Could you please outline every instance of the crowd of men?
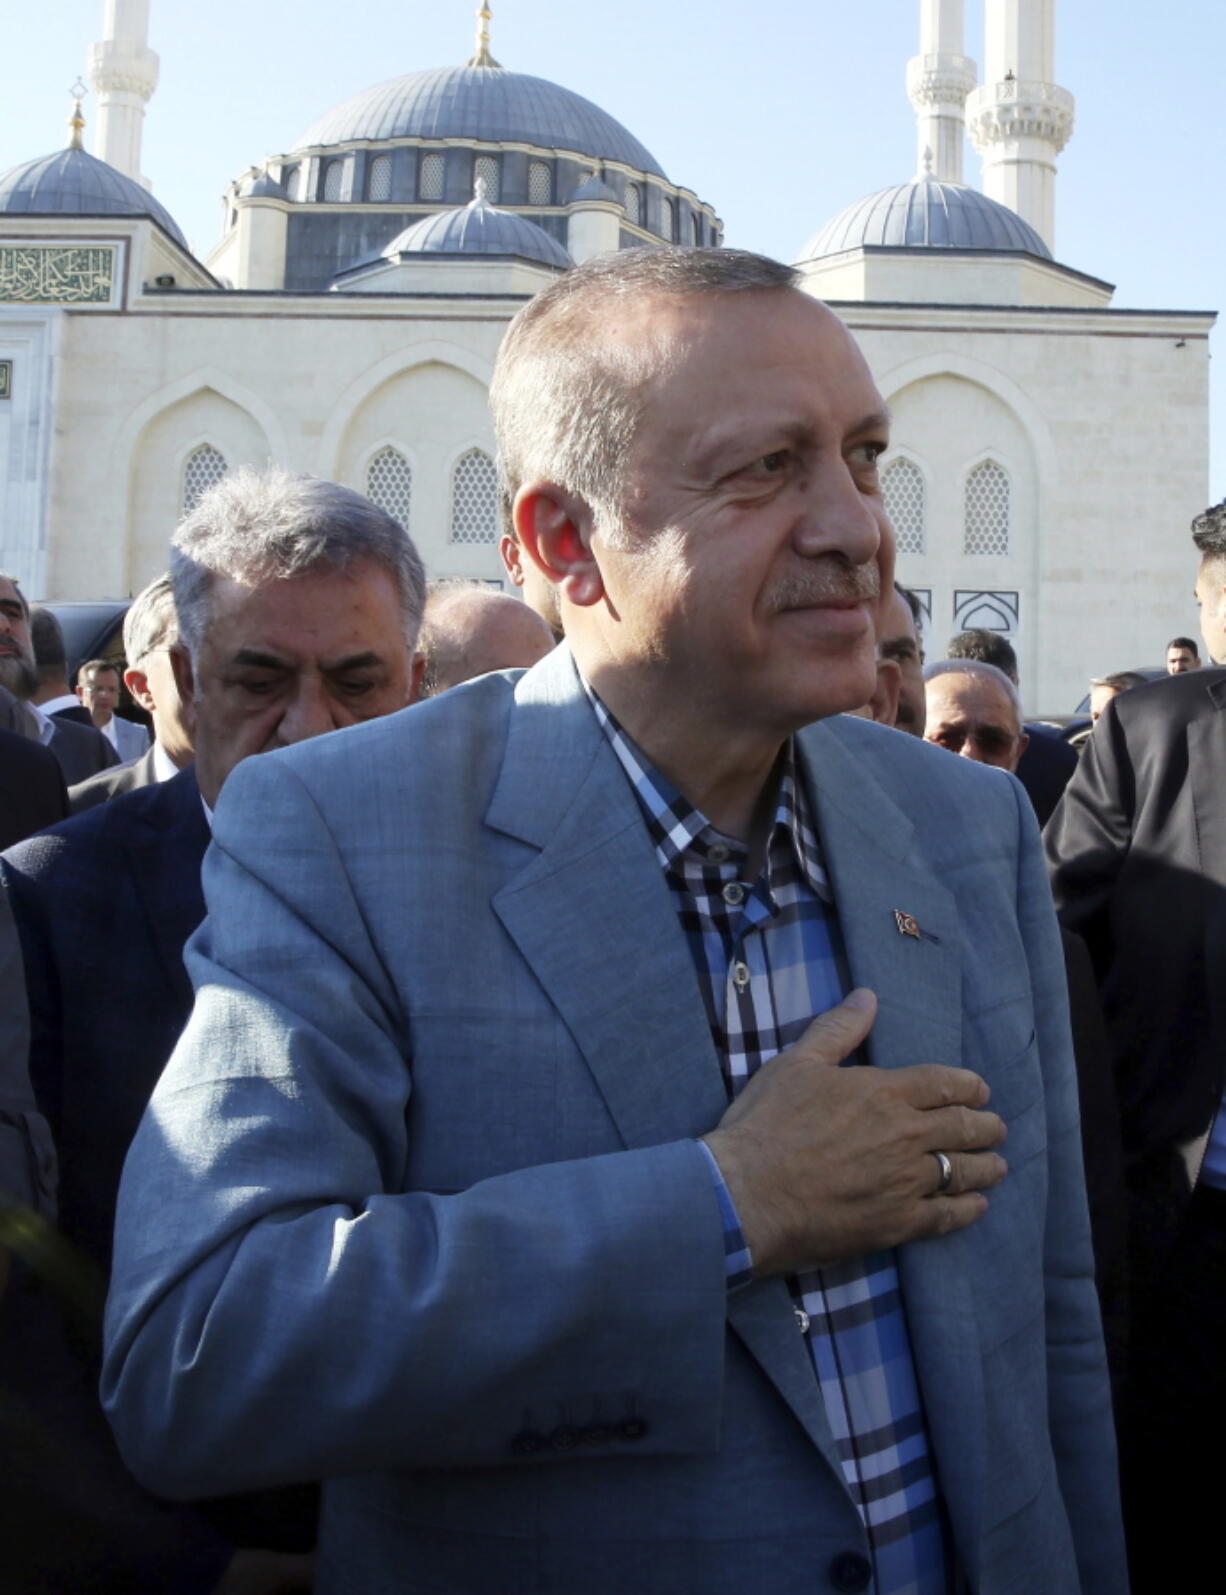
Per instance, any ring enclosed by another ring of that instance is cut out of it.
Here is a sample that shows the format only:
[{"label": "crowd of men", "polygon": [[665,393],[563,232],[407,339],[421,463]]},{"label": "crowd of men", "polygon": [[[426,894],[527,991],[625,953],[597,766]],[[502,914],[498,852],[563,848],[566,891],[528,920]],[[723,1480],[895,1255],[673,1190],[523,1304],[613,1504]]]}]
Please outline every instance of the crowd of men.
[{"label": "crowd of men", "polygon": [[[9,1274],[0,1305],[0,1431],[15,1466],[0,1589],[95,1592],[687,1592],[1116,1595],[1189,1586],[1212,1564],[1214,1474],[1171,1465],[1226,1408],[1217,1347],[1226,1314],[1226,1124],[1217,1126],[1226,1053],[1226,811],[1226,677],[1176,637],[1163,681],[1102,677],[1082,752],[1025,716],[1008,640],[970,631],[926,663],[918,599],[897,584],[877,468],[889,420],[852,336],[777,263],[731,250],[650,249],[584,264],[521,309],[503,342],[492,391],[504,496],[503,564],[522,599],[463,581],[430,586],[406,531],[356,491],[275,468],[227,475],[173,531],[167,570],[127,610],[123,660],[86,660],[73,689],[55,617],[0,577],[0,970],[9,1040],[0,1114]],[[1209,660],[1226,662],[1226,505],[1197,518],[1197,595]],[[150,727],[119,711],[121,680]]]}]

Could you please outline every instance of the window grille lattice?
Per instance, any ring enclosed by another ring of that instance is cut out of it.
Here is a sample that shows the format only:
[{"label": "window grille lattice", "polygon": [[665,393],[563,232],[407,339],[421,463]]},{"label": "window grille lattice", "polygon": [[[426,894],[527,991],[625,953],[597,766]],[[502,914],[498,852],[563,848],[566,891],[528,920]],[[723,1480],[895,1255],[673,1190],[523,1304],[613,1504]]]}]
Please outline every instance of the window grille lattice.
[{"label": "window grille lattice", "polygon": [[437,201],[443,199],[445,166],[443,154],[431,153],[424,156],[421,162],[419,181],[419,198],[424,201]]},{"label": "window grille lattice", "polygon": [[474,196],[476,192],[476,185],[481,182],[484,186],[486,200],[492,204],[498,203],[500,195],[500,181],[499,164],[497,158],[492,156],[478,156],[474,164]]},{"label": "window grille lattice", "polygon": [[552,189],[550,168],[545,162],[532,162],[529,167],[528,190],[528,203],[535,205],[549,205],[552,201]]},{"label": "window grille lattice", "polygon": [[675,231],[675,215],[673,201],[665,196],[661,203],[661,233],[664,239],[670,242],[674,241]]},{"label": "window grille lattice", "polygon": [[964,554],[971,555],[1002,556],[1009,554],[1010,497],[1009,478],[1003,468],[994,461],[985,461],[972,470],[966,479],[964,509]]},{"label": "window grille lattice", "polygon": [[371,162],[368,173],[368,200],[375,202],[385,202],[391,198],[392,178],[392,159],[390,155],[383,154],[375,157]]},{"label": "window grille lattice", "polygon": [[389,446],[378,451],[369,463],[366,474],[366,493],[370,500],[389,514],[407,531],[409,527],[411,502],[412,472],[408,461],[399,450]]},{"label": "window grille lattice", "polygon": [[450,539],[453,543],[476,544],[491,544],[496,542],[498,533],[496,470],[492,459],[480,449],[474,449],[463,455],[456,465],[453,475]]},{"label": "window grille lattice", "polygon": [[925,485],[922,472],[911,460],[899,456],[887,466],[881,478],[881,490],[887,513],[896,535],[897,549],[900,554],[924,555],[926,551],[926,518]]},{"label": "window grille lattice", "polygon": [[324,170],[323,193],[323,201],[335,202],[341,200],[341,191],[344,162],[339,160],[335,160],[328,163]]},{"label": "window grille lattice", "polygon": [[210,444],[202,444],[191,452],[184,464],[181,505],[181,513],[186,516],[194,509],[205,492],[227,474],[227,463],[223,454]]},{"label": "window grille lattice", "polygon": [[281,181],[286,190],[288,198],[292,201],[298,201],[300,197],[301,179],[301,168],[298,164],[284,169]]},{"label": "window grille lattice", "polygon": [[627,220],[634,225],[640,225],[642,213],[641,197],[638,185],[631,183],[626,186],[624,206]]}]

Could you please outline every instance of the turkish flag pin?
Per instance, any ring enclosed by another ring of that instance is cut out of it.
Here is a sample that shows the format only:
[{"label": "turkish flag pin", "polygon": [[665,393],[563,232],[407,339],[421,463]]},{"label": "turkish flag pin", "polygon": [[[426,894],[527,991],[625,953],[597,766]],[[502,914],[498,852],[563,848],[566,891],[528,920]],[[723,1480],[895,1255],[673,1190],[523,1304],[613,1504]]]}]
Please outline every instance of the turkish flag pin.
[{"label": "turkish flag pin", "polygon": [[900,910],[894,911],[897,928],[900,934],[909,936],[915,939],[922,939],[922,934],[918,923],[913,916]]}]

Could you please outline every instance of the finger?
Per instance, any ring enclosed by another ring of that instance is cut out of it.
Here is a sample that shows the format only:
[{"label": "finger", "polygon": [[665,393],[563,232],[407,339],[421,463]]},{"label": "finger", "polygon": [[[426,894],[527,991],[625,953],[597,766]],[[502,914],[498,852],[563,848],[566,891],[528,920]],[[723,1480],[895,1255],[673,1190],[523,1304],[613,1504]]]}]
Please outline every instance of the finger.
[{"label": "finger", "polygon": [[950,1166],[950,1182],[942,1192],[941,1186],[943,1171],[937,1159],[929,1153],[927,1161],[932,1167],[925,1170],[928,1194],[934,1197],[940,1195],[956,1195],[971,1191],[985,1191],[999,1184],[1009,1170],[1006,1160],[993,1152],[978,1153],[946,1153]]},{"label": "finger", "polygon": [[866,1039],[876,1018],[877,1002],[874,993],[864,988],[857,988],[842,1003],[816,1018],[807,1028],[797,1045],[819,1061],[835,1065],[842,1063]]},{"label": "finger", "polygon": [[973,1108],[983,1108],[990,1098],[990,1090],[986,1082],[972,1071],[941,1064],[912,1065],[891,1072],[891,1081],[913,1107],[931,1109],[957,1104]]},{"label": "finger", "polygon": [[921,1143],[925,1151],[942,1151],[949,1155],[955,1152],[986,1151],[998,1146],[1007,1138],[1007,1126],[998,1115],[990,1111],[981,1111],[959,1106],[932,1109],[922,1115],[917,1128]]},{"label": "finger", "polygon": [[923,1210],[918,1217],[914,1238],[935,1237],[969,1227],[986,1213],[988,1206],[987,1199],[979,1190],[965,1193],[935,1196],[919,1204]]}]

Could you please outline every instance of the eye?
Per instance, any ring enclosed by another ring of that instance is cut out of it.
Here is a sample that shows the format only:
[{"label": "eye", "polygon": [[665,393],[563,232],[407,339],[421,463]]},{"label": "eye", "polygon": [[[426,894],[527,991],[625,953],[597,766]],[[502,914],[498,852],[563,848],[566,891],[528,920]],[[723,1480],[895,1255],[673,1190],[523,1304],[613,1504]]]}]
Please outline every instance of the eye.
[{"label": "eye", "polygon": [[885,451],[887,445],[883,442],[878,440],[857,444],[851,451],[850,457],[853,464],[875,467],[878,461]]}]

